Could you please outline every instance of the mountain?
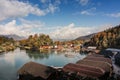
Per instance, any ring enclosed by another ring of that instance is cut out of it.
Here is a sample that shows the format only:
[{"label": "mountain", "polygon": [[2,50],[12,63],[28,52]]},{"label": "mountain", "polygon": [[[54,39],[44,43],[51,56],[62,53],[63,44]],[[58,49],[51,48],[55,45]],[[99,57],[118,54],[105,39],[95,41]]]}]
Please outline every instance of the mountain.
[{"label": "mountain", "polygon": [[1,36],[3,36],[9,38],[13,38],[15,40],[21,40],[26,38],[24,37],[13,34],[9,34],[11,35],[0,35]]},{"label": "mountain", "polygon": [[90,38],[91,38],[97,33],[92,33],[94,34],[90,34],[85,36],[81,36],[75,39],[76,40],[90,40]]},{"label": "mountain", "polygon": [[11,38],[6,37],[2,35],[0,35],[0,50],[3,49],[1,46],[5,45],[3,46],[7,45],[7,46],[14,42],[15,41]]}]

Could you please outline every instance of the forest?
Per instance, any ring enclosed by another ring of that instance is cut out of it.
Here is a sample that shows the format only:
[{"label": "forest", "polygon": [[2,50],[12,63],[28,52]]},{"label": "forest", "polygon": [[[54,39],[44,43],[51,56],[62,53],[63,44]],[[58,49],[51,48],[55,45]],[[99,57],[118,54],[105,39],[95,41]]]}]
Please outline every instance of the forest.
[{"label": "forest", "polygon": [[15,49],[15,45],[14,47],[15,43],[15,40],[12,38],[8,38],[4,36],[0,36],[0,52],[8,51],[11,50]]},{"label": "forest", "polygon": [[94,35],[90,40],[91,41],[85,42],[85,44],[83,45],[88,46],[97,46],[98,49],[112,48],[120,48],[120,25],[116,26],[112,28],[110,28],[106,30],[105,30]]},{"label": "forest", "polygon": [[29,39],[20,40],[20,45],[23,46],[27,46],[31,48],[32,50],[33,48],[37,50],[41,47],[39,46],[48,45],[52,45],[53,44],[53,40],[48,36],[50,35],[40,34],[39,35],[37,34],[33,35],[31,35],[27,38]]},{"label": "forest", "polygon": [[85,42],[80,40],[76,40],[64,41],[60,42],[62,41],[53,41],[50,37],[49,35],[41,34],[37,35],[39,34],[30,35],[27,39],[25,39],[18,41],[16,41],[12,38],[8,38],[4,36],[0,36],[0,48],[2,51],[3,47],[10,46],[14,45],[15,47],[16,43],[17,42],[19,43],[19,46],[25,47],[26,45],[29,49],[33,49],[38,50],[40,49],[40,46],[49,46],[60,45],[64,47],[67,45],[68,46],[72,44],[77,45],[79,45],[83,43],[84,42],[84,46],[97,46],[98,49],[113,48],[120,48],[120,25],[113,27],[97,33],[95,34],[94,35],[89,41]]}]

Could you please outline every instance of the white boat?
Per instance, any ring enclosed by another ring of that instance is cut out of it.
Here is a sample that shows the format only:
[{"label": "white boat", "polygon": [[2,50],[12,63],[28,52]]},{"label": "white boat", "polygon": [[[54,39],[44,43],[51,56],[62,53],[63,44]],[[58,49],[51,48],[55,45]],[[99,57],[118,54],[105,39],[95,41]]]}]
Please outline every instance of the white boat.
[{"label": "white boat", "polygon": [[71,58],[75,57],[75,54],[71,52],[67,52],[66,54],[65,52],[65,57],[67,57]]}]

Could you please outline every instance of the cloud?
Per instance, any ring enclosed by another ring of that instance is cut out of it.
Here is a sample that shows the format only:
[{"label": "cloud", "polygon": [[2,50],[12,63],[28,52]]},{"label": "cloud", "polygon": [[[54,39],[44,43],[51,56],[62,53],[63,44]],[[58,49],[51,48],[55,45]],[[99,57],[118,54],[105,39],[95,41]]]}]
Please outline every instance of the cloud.
[{"label": "cloud", "polygon": [[16,34],[16,35],[28,37],[30,35],[32,35],[36,33],[42,33],[50,35],[51,38],[55,40],[64,39],[68,40],[69,39],[74,39],[80,36],[82,36],[97,32],[102,31],[109,28],[110,27],[112,26],[110,25],[106,25],[99,27],[85,27],[77,26],[73,23],[70,24],[65,26],[59,26],[55,27],[57,26],[51,28],[49,27],[44,27],[45,25],[45,23],[38,21],[29,21],[24,19],[20,19],[21,24],[18,25],[16,22],[16,20],[13,20],[5,24],[1,24],[0,27],[0,34],[6,35],[11,34]]},{"label": "cloud", "polygon": [[38,21],[29,21],[24,19],[20,19],[20,21],[22,24],[21,23],[20,27],[27,28],[40,28],[44,26],[45,24],[45,23]]},{"label": "cloud", "polygon": [[54,13],[57,8],[58,10],[58,7],[53,5],[54,4],[49,4],[48,8],[46,10],[47,13],[52,12],[50,13]]},{"label": "cloud", "polygon": [[43,3],[46,3],[48,1],[46,0],[40,0],[42,4]]},{"label": "cloud", "polygon": [[16,18],[28,16],[30,14],[36,15],[39,16],[43,16],[49,13],[54,13],[57,8],[55,8],[57,7],[51,4],[45,9],[41,10],[43,9],[41,9],[36,5],[32,5],[28,2],[24,2],[17,0],[0,0],[0,21],[10,18]]},{"label": "cloud", "polygon": [[109,28],[110,27],[112,26],[106,25],[99,27],[82,27],[80,26],[78,27],[74,25],[76,24],[72,23],[70,24],[66,26],[61,26],[61,28],[58,28],[53,31],[48,35],[52,36],[50,37],[56,40],[64,39],[68,40],[69,39],[73,39],[77,38],[81,36],[84,36],[89,34],[94,33],[101,31],[102,31]]},{"label": "cloud", "polygon": [[118,18],[120,17],[120,12],[118,13],[106,14],[108,16]]},{"label": "cloud", "polygon": [[89,1],[90,0],[75,0],[77,1],[83,6],[87,5]]},{"label": "cloud", "polygon": [[85,10],[80,12],[82,15],[93,15],[93,14]]},{"label": "cloud", "polygon": [[93,13],[96,9],[94,6],[93,8],[81,11],[80,14],[85,15],[95,15],[95,13]]},{"label": "cloud", "polygon": [[21,21],[21,24],[19,25],[17,25],[16,20],[12,20],[12,21],[5,24],[1,24],[0,27],[0,34],[6,35],[11,34],[15,34],[21,36],[25,36],[26,37],[32,34],[35,34],[35,31],[33,30],[37,29],[37,30],[44,26],[45,24],[39,21],[28,21],[23,19],[19,20]]},{"label": "cloud", "polygon": [[45,12],[48,13],[53,13],[57,10],[59,10],[59,6],[61,3],[61,1],[59,0],[40,0],[40,1],[44,7],[45,9],[46,7]]},{"label": "cloud", "polygon": [[88,34],[91,29],[92,28],[86,27],[75,27],[75,24],[73,23],[70,24],[61,28],[59,28],[54,31],[50,33],[50,36],[54,39],[74,39],[80,36]]},{"label": "cloud", "polygon": [[41,3],[46,4],[54,4],[56,6],[60,4],[61,2],[61,0],[40,0]]}]

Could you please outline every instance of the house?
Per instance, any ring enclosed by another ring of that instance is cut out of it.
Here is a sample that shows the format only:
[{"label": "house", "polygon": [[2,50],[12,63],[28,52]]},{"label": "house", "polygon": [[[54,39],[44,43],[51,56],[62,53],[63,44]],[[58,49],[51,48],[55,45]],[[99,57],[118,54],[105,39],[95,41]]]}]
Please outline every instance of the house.
[{"label": "house", "polygon": [[94,50],[98,47],[94,46],[88,46],[87,49],[92,50]]},{"label": "house", "polygon": [[40,46],[40,50],[43,49],[51,49],[53,47],[48,45],[42,45],[44,46]]}]

